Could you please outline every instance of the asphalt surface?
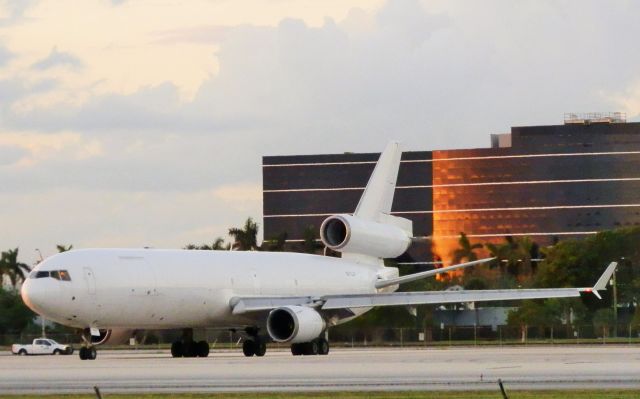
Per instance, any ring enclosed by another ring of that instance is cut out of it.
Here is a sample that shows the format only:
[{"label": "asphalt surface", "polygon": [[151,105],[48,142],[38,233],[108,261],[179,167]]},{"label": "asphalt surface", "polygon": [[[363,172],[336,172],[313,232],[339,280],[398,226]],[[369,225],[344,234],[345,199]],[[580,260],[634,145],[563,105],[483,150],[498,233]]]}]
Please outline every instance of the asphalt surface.
[{"label": "asphalt surface", "polygon": [[593,388],[600,389],[629,388],[640,389],[640,346],[593,346],[495,347],[395,349],[333,349],[328,356],[292,356],[288,351],[270,351],[262,358],[246,358],[238,351],[213,352],[209,358],[188,358],[172,359],[167,351],[100,351],[96,361],[80,361],[76,354],[69,356],[21,356],[0,355],[0,394],[27,393],[45,394],[66,393],[90,393],[96,385],[104,392],[199,392],[316,391],[346,390],[355,391],[412,390],[469,390],[484,389],[497,390],[497,380],[502,379],[507,389],[573,389]]}]

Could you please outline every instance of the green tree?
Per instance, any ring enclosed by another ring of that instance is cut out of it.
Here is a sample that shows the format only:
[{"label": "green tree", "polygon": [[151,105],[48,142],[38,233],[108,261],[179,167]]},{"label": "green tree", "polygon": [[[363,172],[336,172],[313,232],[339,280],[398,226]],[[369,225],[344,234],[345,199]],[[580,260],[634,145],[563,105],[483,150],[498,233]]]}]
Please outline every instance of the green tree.
[{"label": "green tree", "polygon": [[25,280],[25,273],[28,274],[31,270],[29,266],[24,263],[18,261],[19,248],[11,249],[1,252],[0,259],[0,280],[3,280],[5,276],[8,277],[11,283],[14,287],[20,282]]},{"label": "green tree", "polygon": [[544,329],[549,328],[551,332],[551,337],[553,337],[553,326],[561,324],[562,306],[560,300],[550,299],[544,300],[529,300],[523,301],[517,309],[510,312],[508,316],[508,325],[519,326],[521,330],[521,340],[524,342],[526,338],[528,327],[534,326],[539,328],[542,337],[544,334]]},{"label": "green tree", "polygon": [[234,240],[232,247],[234,249],[243,251],[258,250],[257,240],[257,236],[259,229],[258,225],[253,220],[251,217],[249,217],[242,228],[229,228],[229,234]]},{"label": "green tree", "polygon": [[612,309],[608,308],[603,308],[596,311],[593,316],[593,324],[596,331],[602,331],[602,337],[608,337],[610,328],[613,324],[614,320],[613,313]]},{"label": "green tree", "polygon": [[323,246],[318,240],[317,232],[317,228],[313,225],[309,225],[303,232],[304,241],[303,246],[303,250],[305,253],[316,254],[322,250]]},{"label": "green tree", "polygon": [[31,323],[35,315],[23,302],[18,291],[15,289],[10,289],[8,290],[0,288],[0,334],[15,333],[20,333]]},{"label": "green tree", "polygon": [[632,330],[636,332],[640,331],[640,306],[636,306],[633,317],[630,323],[631,325]]},{"label": "green tree", "polygon": [[261,246],[259,250],[266,251],[277,252],[281,252],[285,250],[285,246],[287,237],[287,233],[283,232],[277,236],[275,240],[265,240]]},{"label": "green tree", "polygon": [[481,243],[472,244],[465,233],[461,232],[458,240],[459,248],[455,249],[452,254],[454,264],[460,263],[464,260],[469,262],[474,261],[478,259],[477,255],[474,251],[483,247]]},{"label": "green tree", "polygon": [[73,249],[73,245],[70,245],[66,246],[63,244],[57,244],[56,247],[59,253],[65,252],[69,251]]},{"label": "green tree", "polygon": [[202,244],[198,245],[194,244],[187,244],[183,249],[192,250],[229,250],[231,246],[231,243],[226,243],[222,237],[217,237],[213,243],[209,245],[210,244]]}]

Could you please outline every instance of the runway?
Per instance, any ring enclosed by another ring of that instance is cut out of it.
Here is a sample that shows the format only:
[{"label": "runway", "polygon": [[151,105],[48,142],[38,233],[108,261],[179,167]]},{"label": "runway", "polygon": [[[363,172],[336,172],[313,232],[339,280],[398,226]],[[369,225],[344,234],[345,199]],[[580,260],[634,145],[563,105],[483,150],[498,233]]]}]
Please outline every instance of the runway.
[{"label": "runway", "polygon": [[213,392],[370,390],[454,390],[497,389],[497,379],[502,379],[508,389],[640,388],[640,346],[602,346],[486,347],[454,348],[370,349],[333,349],[328,356],[293,356],[287,351],[271,351],[263,358],[246,358],[238,351],[215,352],[208,358],[172,359],[167,351],[100,351],[96,361],[82,361],[76,356],[56,356],[22,357],[5,354],[0,357],[0,394],[21,393],[53,394],[58,393],[89,393],[96,384],[104,392]]}]

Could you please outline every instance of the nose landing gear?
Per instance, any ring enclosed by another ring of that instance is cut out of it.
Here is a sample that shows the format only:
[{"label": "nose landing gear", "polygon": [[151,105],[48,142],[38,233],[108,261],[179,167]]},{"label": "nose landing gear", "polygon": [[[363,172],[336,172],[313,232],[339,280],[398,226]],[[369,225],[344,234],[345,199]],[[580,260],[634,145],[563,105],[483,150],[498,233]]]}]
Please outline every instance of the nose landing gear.
[{"label": "nose landing gear", "polygon": [[91,334],[89,329],[82,330],[81,337],[83,342],[83,346],[79,349],[79,358],[82,360],[95,360],[97,357],[97,351],[94,345],[92,345]]},{"label": "nose landing gear", "polygon": [[81,360],[95,360],[97,356],[97,351],[94,346],[84,346],[80,348],[79,352],[79,356]]}]

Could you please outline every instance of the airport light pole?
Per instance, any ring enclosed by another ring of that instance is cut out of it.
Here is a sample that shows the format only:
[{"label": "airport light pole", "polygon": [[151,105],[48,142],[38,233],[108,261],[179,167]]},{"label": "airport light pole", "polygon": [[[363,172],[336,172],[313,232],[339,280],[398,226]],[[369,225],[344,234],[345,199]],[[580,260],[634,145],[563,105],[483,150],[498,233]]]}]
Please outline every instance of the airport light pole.
[{"label": "airport light pole", "polygon": [[[45,324],[46,321],[44,317],[42,315],[40,316],[41,320],[41,335],[42,337],[46,337]],[[39,255],[40,259],[36,262],[36,266],[44,260],[41,252],[37,247],[35,250]]]}]

